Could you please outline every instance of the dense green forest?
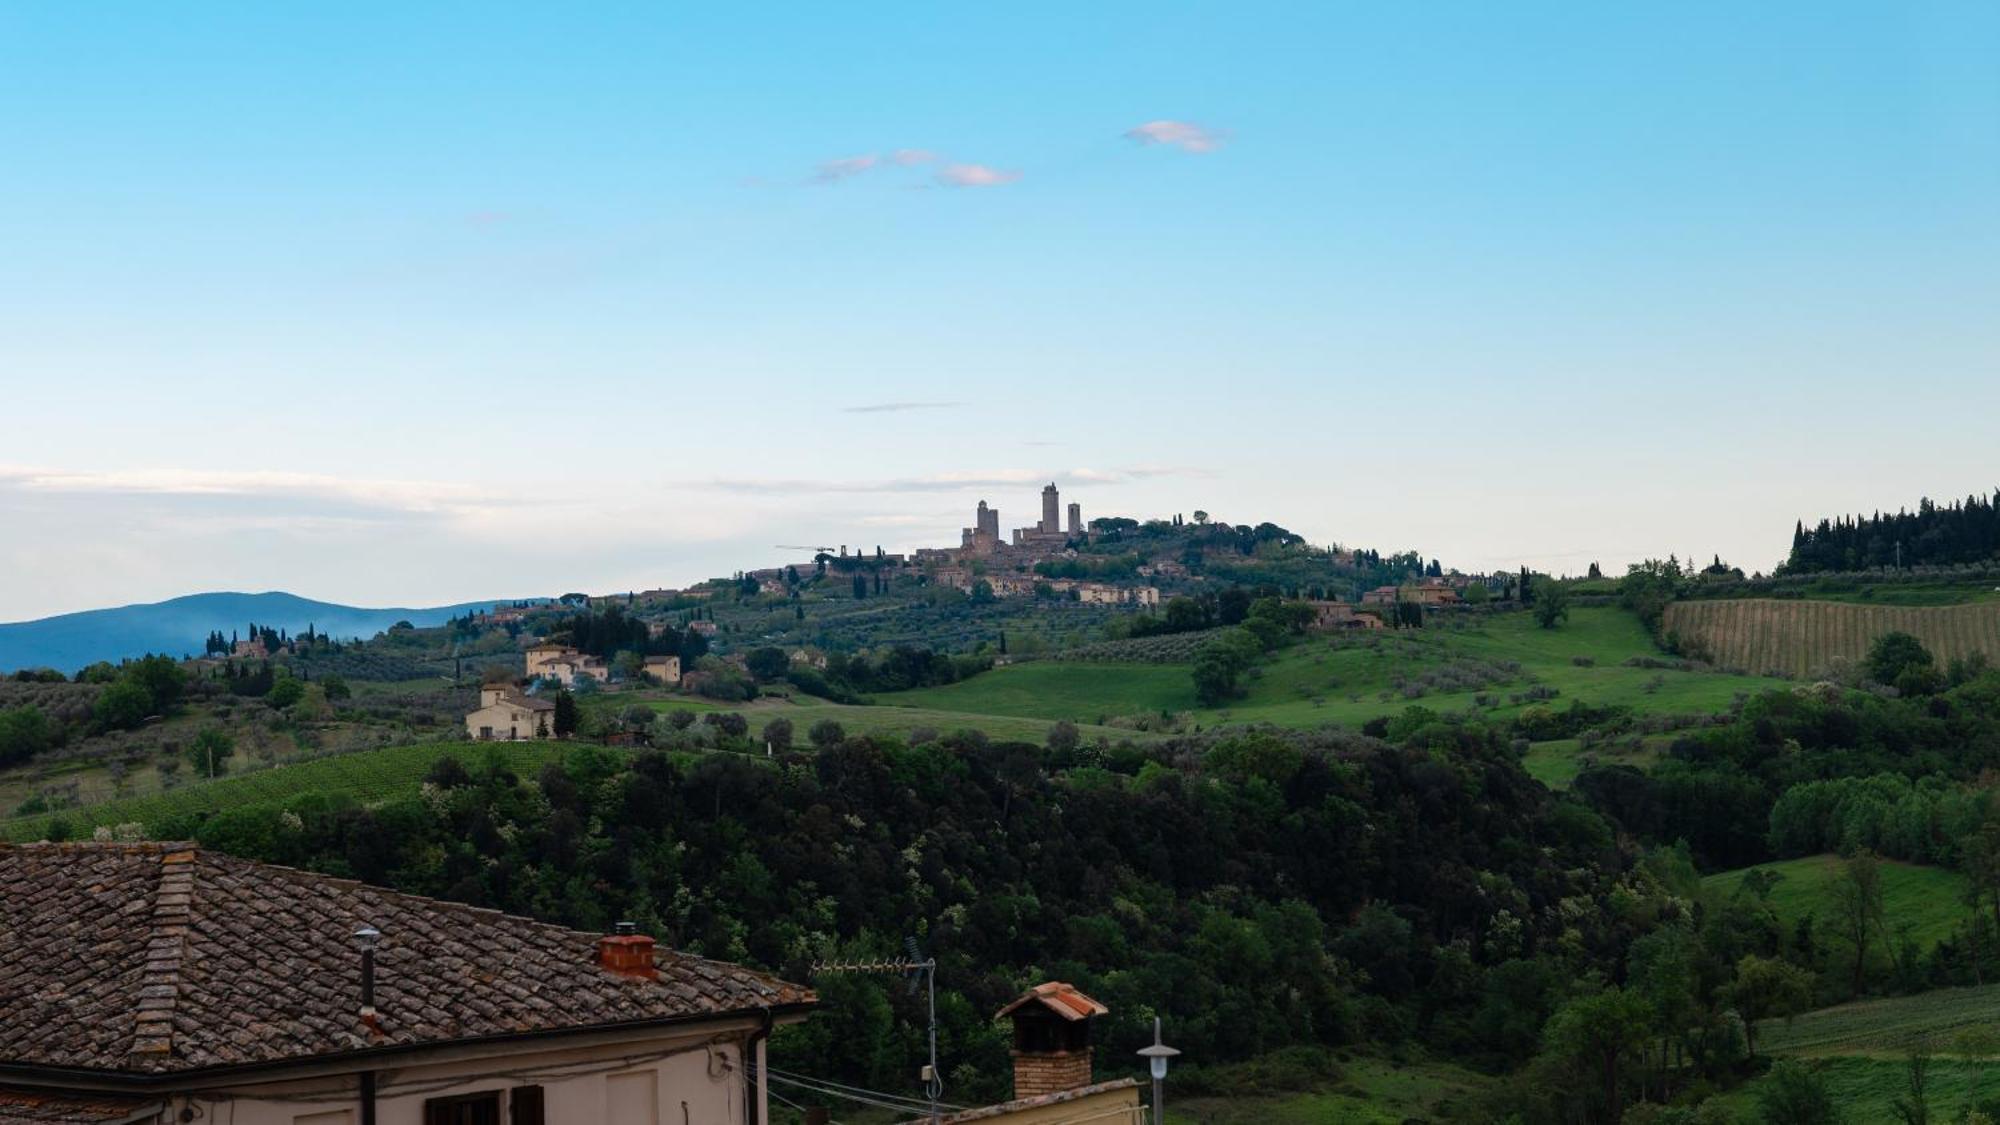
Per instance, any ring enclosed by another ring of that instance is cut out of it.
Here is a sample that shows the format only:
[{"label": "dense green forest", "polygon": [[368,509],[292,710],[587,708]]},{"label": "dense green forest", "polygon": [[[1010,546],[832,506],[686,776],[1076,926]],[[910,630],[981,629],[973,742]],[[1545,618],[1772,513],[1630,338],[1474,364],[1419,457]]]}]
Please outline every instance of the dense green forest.
[{"label": "dense green forest", "polygon": [[[941,1049],[955,1097],[967,1103],[1004,1094],[1007,1046],[989,1013],[1034,979],[1067,978],[1112,1006],[1101,1058],[1117,1059],[1144,1040],[1154,1013],[1169,1019],[1177,1044],[1209,1065],[1256,1058],[1282,1081],[1297,1051],[1415,1052],[1458,1060],[1501,1077],[1462,1113],[1467,1120],[1615,1122],[1632,1103],[1697,1100],[1759,1073],[1757,1022],[1852,996],[2000,980],[2000,814],[1982,777],[2000,758],[2000,676],[1976,664],[1939,669],[1905,638],[1883,644],[1854,684],[1779,689],[1747,701],[1726,721],[1682,732],[1652,768],[1589,768],[1569,793],[1550,791],[1521,769],[1526,737],[1616,728],[1631,718],[1616,707],[1537,709],[1513,719],[1411,708],[1362,732],[1241,730],[1134,745],[1087,744],[1060,728],[1045,744],[995,742],[970,732],[906,742],[814,731],[814,752],[756,756],[745,724],[716,723],[701,754],[674,744],[635,756],[581,746],[530,778],[468,756],[441,762],[419,794],[365,807],[316,795],[148,827],[234,852],[595,929],[631,918],[677,947],[805,976],[816,959],[894,955],[909,937],[940,959]],[[822,980],[824,1010],[776,1045],[791,1066],[879,1088],[902,1088],[919,1056],[921,1013],[898,981],[836,976]],[[1941,938],[1920,949],[1882,915],[1877,855],[1960,867],[1975,891]],[[1706,887],[1701,873],[1826,850],[1844,851],[1833,885],[1852,888],[1852,919],[1781,920],[1764,874]],[[1757,1089],[1814,1089],[1815,1076],[1788,1069]]]},{"label": "dense green forest", "polygon": [[1784,571],[1788,573],[1851,571],[1877,568],[1990,562],[2000,557],[2000,491],[1989,497],[1973,496],[1941,506],[1925,497],[1914,512],[1823,519],[1813,528],[1798,523]]}]

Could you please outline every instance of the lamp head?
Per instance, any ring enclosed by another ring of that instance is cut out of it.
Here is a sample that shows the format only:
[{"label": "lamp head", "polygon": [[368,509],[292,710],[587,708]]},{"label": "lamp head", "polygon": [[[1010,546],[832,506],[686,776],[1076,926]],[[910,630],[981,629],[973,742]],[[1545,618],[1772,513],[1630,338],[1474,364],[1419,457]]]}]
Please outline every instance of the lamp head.
[{"label": "lamp head", "polygon": [[1164,1044],[1161,1035],[1161,1020],[1156,1016],[1155,1025],[1155,1040],[1153,1044],[1140,1049],[1137,1053],[1148,1061],[1151,1075],[1156,1080],[1164,1079],[1167,1073],[1169,1062],[1173,1057],[1177,1057],[1181,1052]]}]

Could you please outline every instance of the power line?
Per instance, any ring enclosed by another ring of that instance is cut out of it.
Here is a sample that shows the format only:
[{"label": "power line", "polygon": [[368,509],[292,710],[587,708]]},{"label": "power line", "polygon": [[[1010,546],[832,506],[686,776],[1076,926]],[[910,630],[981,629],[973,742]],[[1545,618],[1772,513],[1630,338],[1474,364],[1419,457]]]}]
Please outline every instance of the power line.
[{"label": "power line", "polygon": [[[767,1067],[767,1073],[772,1077],[798,1085],[819,1086],[866,1096],[882,1101],[901,1102],[927,1110],[931,1104],[927,1101],[840,1083],[833,1080],[794,1074]],[[938,1102],[940,1107],[956,1110],[964,1107]]]},{"label": "power line", "polygon": [[[823,1085],[817,1081],[781,1076],[772,1072],[769,1079],[825,1096],[900,1113],[931,1117],[935,1114],[929,1103],[893,1099],[897,1096],[837,1085]],[[937,1108],[959,1109],[941,1105]]]}]

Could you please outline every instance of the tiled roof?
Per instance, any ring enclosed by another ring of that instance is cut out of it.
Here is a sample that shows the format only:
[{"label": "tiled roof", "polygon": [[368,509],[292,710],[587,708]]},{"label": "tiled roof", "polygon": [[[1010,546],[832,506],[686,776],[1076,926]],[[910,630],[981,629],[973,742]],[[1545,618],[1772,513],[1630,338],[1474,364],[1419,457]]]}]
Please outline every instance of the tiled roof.
[{"label": "tiled roof", "polygon": [[1108,1008],[1065,982],[1048,982],[1036,986],[999,1011],[994,1018],[1004,1018],[1022,1007],[1037,1003],[1067,1020],[1074,1021],[1108,1013]]},{"label": "tiled roof", "polygon": [[[613,973],[596,965],[596,935],[172,843],[0,845],[0,1031],[0,1063],[148,1073],[289,1060],[353,1050],[747,1012],[814,1003],[811,991],[738,966],[659,949],[657,981]],[[371,1034],[359,1021],[359,955],[350,936],[364,922],[382,931],[375,988],[382,1033]]]},{"label": "tiled roof", "polygon": [[[533,711],[553,711],[556,705],[548,700],[529,696],[510,686],[502,689],[500,699],[504,703]],[[489,686],[481,692],[490,691],[494,689]]]},{"label": "tiled roof", "polygon": [[20,1089],[0,1088],[0,1125],[113,1125],[147,1117],[145,1111],[163,1108],[158,1100],[132,1099],[109,1097],[55,1095]]}]

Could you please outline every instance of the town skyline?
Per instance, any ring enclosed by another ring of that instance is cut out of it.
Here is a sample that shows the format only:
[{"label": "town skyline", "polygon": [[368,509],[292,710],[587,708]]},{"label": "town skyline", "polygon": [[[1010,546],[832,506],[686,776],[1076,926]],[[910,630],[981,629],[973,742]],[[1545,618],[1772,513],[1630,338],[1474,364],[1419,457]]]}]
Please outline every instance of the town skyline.
[{"label": "town skyline", "polygon": [[10,434],[0,458],[0,620],[219,589],[298,589],[352,603],[404,604],[548,589],[680,582],[762,562],[771,543],[867,538],[906,547],[953,535],[980,490],[1057,481],[1089,487],[1093,511],[1271,520],[1309,537],[1557,573],[1697,550],[1768,569],[1794,519],[1981,490],[1994,483],[1987,420],[2000,410],[2000,284],[1989,264],[2000,239],[2000,95],[1979,52],[2000,16],[1973,5],[1769,5],[1743,10],[1502,13],[1472,5],[1359,13],[1279,5],[1171,12],[1117,3],[990,12],[613,12],[465,22],[389,5],[269,14],[49,9],[14,14],[0,43],[0,125],[14,142],[0,194],[0,350]]}]

